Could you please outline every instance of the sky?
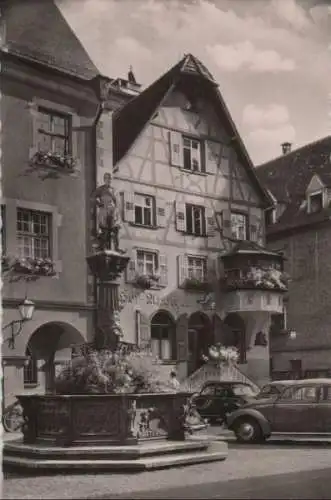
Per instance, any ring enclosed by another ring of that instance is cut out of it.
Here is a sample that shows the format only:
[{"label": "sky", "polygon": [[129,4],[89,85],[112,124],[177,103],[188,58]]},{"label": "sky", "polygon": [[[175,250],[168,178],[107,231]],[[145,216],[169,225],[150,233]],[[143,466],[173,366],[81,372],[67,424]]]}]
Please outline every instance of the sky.
[{"label": "sky", "polygon": [[187,53],[192,53],[204,63],[213,75],[254,164],[259,164],[281,155],[281,142],[291,142],[293,149],[331,134],[331,0],[79,0],[57,0],[57,4],[101,73],[113,78],[118,77],[126,78],[131,64],[137,80],[145,88],[165,72]]}]

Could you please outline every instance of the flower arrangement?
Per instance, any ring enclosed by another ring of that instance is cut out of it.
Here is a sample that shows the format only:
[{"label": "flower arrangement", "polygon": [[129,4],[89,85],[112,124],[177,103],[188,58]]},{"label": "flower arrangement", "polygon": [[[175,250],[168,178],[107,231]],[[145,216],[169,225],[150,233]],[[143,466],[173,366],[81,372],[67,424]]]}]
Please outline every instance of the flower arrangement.
[{"label": "flower arrangement", "polygon": [[140,287],[145,289],[149,289],[157,284],[160,278],[160,276],[156,274],[137,274],[135,278],[135,284]]},{"label": "flower arrangement", "polygon": [[154,357],[150,351],[136,349],[130,352],[128,350],[119,348],[114,352],[107,350],[98,351],[92,350],[83,356],[78,356],[72,359],[62,370],[57,376],[55,380],[55,389],[58,394],[89,394],[97,393],[101,394],[132,393],[149,393],[174,392],[169,379],[166,373],[161,367],[162,363],[158,359]]},{"label": "flower arrangement", "polygon": [[225,278],[226,286],[231,288],[242,287],[260,287],[266,289],[270,289],[287,290],[289,279],[289,277],[285,272],[272,268],[252,267],[247,270],[236,270],[236,276],[231,276],[231,271]]},{"label": "flower arrangement", "polygon": [[203,355],[203,360],[206,362],[210,361],[211,362],[222,363],[226,364],[237,363],[239,359],[239,354],[238,349],[233,346],[226,347],[219,343],[209,347],[208,352],[208,356]]},{"label": "flower arrangement", "polygon": [[76,159],[69,154],[68,153],[64,154],[57,153],[48,151],[47,152],[39,151],[36,152],[31,161],[33,165],[42,165],[53,168],[57,168],[59,167],[67,171],[73,171],[76,165]]},{"label": "flower arrangement", "polygon": [[208,289],[209,285],[207,281],[203,279],[200,279],[192,277],[190,278],[186,278],[183,283],[183,287],[187,289],[199,290],[203,290],[204,291]]},{"label": "flower arrangement", "polygon": [[10,265],[10,269],[16,273],[29,274],[37,276],[54,276],[56,273],[54,269],[54,264],[51,259],[47,258],[20,257],[19,257],[15,257]]}]

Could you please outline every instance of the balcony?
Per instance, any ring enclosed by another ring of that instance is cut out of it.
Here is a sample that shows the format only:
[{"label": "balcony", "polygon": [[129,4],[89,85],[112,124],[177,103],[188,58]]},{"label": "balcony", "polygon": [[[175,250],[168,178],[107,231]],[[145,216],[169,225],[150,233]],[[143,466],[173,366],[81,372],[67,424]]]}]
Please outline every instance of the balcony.
[{"label": "balcony", "polygon": [[243,269],[233,269],[225,271],[225,276],[222,281],[226,291],[245,289],[246,290],[265,290],[279,292],[286,292],[288,289],[288,278],[287,274],[280,270],[270,266],[268,267],[262,267],[253,266]]}]

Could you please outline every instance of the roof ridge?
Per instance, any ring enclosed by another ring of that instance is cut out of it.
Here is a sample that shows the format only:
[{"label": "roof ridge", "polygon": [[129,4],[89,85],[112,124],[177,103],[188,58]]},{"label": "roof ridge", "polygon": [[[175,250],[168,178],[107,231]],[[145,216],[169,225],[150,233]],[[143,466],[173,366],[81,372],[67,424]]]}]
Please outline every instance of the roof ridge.
[{"label": "roof ridge", "polygon": [[282,154],[272,159],[260,164],[255,166],[257,169],[268,165],[269,164],[273,163],[283,158],[288,158],[301,151],[316,145],[328,139],[331,139],[331,135],[328,135],[309,143],[299,147],[296,149],[291,151],[291,152],[284,155]]}]

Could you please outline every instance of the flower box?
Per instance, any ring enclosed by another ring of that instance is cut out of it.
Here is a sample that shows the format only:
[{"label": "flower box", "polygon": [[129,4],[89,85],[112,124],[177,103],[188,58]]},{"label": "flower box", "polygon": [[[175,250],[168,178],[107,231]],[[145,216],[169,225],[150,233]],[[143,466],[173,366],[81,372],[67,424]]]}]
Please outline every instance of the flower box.
[{"label": "flower box", "polygon": [[31,165],[36,166],[47,167],[62,170],[62,171],[71,173],[74,172],[76,166],[77,160],[69,154],[63,154],[46,151],[47,152],[41,151],[36,152],[31,160]]},{"label": "flower box", "polygon": [[48,258],[17,257],[16,256],[11,263],[9,259],[8,262],[9,262],[7,270],[11,271],[18,274],[24,274],[36,276],[53,276],[57,273],[54,268],[54,264],[52,260]]},{"label": "flower box", "polygon": [[288,287],[289,277],[285,272],[272,268],[266,268],[252,267],[248,269],[229,271],[223,280],[226,289],[230,290],[243,288],[248,289],[275,290],[276,291],[287,291]]},{"label": "flower box", "polygon": [[151,288],[157,285],[159,281],[160,277],[157,275],[139,275],[139,274],[135,277],[134,284],[137,286],[146,290]]},{"label": "flower box", "polygon": [[201,280],[194,278],[186,278],[183,283],[182,287],[188,290],[205,291],[209,291],[210,287],[209,283],[207,281]]}]

